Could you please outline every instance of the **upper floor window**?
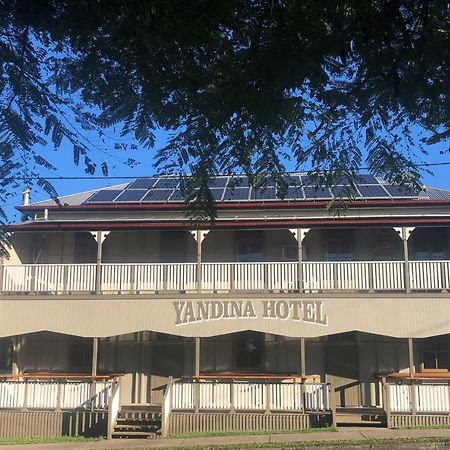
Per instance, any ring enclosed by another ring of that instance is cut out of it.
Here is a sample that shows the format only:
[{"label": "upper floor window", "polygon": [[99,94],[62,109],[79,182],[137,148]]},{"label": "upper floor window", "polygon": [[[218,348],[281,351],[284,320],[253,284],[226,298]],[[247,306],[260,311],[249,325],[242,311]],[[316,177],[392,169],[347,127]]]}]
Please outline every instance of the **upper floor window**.
[{"label": "upper floor window", "polygon": [[297,245],[284,245],[282,248],[282,257],[283,261],[297,261],[298,259],[298,249]]},{"label": "upper floor window", "polygon": [[344,230],[324,230],[325,258],[326,261],[351,261],[353,258],[353,230],[346,229]]},{"label": "upper floor window", "polygon": [[236,258],[238,262],[262,262],[264,259],[263,232],[259,231],[254,231],[250,232],[242,232],[238,234],[236,250]]},{"label": "upper floor window", "polygon": [[413,249],[414,259],[419,260],[443,260],[448,257],[449,239],[447,229],[442,228],[426,229],[417,228],[413,234]]},{"label": "upper floor window", "polygon": [[87,232],[81,232],[75,234],[74,255],[74,259],[76,263],[92,263],[96,261],[97,248],[97,244],[95,240],[91,234]]}]

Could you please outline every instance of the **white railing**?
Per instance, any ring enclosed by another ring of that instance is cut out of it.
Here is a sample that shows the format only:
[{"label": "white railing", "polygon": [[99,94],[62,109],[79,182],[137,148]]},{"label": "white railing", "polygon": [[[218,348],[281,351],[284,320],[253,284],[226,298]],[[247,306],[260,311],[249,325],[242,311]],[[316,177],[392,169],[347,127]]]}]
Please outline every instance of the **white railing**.
[{"label": "white railing", "polygon": [[[200,288],[204,292],[257,291],[297,291],[299,287],[299,265],[295,262],[276,262],[272,263],[201,263],[201,282],[197,283],[197,264],[193,263],[180,264],[156,263],[102,264],[100,281],[96,283],[97,271],[97,264],[80,264],[4,265],[0,271],[1,291],[5,293],[53,293],[96,292],[96,284],[100,292],[111,293],[131,292],[136,293],[169,291],[182,292],[192,292]],[[371,261],[369,262],[303,262],[301,266],[302,290],[308,293],[331,291],[402,291],[406,290],[405,275],[405,263],[400,261]],[[450,261],[411,261],[409,265],[409,285],[413,291],[438,291],[450,289]]]},{"label": "white railing", "polygon": [[0,382],[0,409],[89,409],[104,410],[108,408],[108,399],[112,386],[112,382],[95,382],[94,385],[89,382],[72,382],[68,381],[64,382],[38,381],[5,380]]},{"label": "white railing", "polygon": [[416,290],[446,290],[450,288],[450,261],[414,261],[409,263],[410,267],[411,285],[411,289]]},{"label": "white railing", "polygon": [[196,392],[198,388],[198,409],[203,410],[219,410],[262,411],[266,410],[277,411],[325,411],[330,409],[329,400],[328,385],[324,383],[272,383],[238,382],[229,383],[223,382],[202,382],[198,383],[184,382],[177,382],[170,386],[170,410],[194,410],[196,405]]},{"label": "white railing", "polygon": [[413,399],[415,403],[415,411],[421,413],[450,413],[449,394],[449,385],[446,383],[437,383],[405,384],[387,384],[390,411],[397,413],[409,413],[413,411]]}]

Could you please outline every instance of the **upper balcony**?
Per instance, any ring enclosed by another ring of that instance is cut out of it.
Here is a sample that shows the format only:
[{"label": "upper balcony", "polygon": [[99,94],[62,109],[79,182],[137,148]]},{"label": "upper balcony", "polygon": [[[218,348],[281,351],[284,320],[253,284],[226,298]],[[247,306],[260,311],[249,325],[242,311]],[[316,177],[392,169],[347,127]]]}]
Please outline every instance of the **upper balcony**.
[{"label": "upper balcony", "polygon": [[447,292],[450,288],[450,229],[446,227],[413,228],[281,229],[243,231],[148,231],[92,232],[17,233],[14,237],[12,258],[4,263],[0,272],[0,287],[3,294],[128,294],[243,293],[300,293],[315,294],[343,292],[371,293],[376,292]]}]

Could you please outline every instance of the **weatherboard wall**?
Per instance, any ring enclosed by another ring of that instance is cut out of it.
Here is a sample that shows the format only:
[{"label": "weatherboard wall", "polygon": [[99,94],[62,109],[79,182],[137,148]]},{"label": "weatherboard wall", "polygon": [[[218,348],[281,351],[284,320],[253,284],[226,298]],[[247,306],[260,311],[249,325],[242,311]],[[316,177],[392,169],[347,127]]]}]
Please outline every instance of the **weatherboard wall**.
[{"label": "weatherboard wall", "polygon": [[[17,296],[5,297],[0,303],[0,336],[10,336],[45,330],[74,335],[104,337],[145,330],[149,330],[187,337],[220,335],[249,329],[267,333],[296,337],[315,337],[356,330],[393,337],[424,337],[450,333],[450,322],[442,319],[450,316],[449,294],[371,294],[297,295],[293,294],[263,295],[228,295],[223,297],[186,295],[181,299],[175,296],[153,295],[102,296],[76,295],[48,297],[32,296]],[[236,304],[243,311],[241,316],[225,314],[231,304]],[[267,307],[277,313],[267,313]]]}]

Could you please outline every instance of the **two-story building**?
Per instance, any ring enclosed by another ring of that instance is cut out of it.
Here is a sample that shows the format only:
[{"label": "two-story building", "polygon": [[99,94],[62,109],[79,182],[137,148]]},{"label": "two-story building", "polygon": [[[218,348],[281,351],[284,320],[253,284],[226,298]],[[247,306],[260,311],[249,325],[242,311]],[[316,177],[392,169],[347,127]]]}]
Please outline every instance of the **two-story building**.
[{"label": "two-story building", "polygon": [[286,174],[289,187],[283,200],[277,198],[276,186],[271,182],[264,190],[252,188],[245,176],[218,176],[211,181],[211,191],[217,203],[217,220],[193,223],[186,215],[178,178],[161,176],[138,179],[130,183],[62,197],[58,203],[52,200],[22,205],[23,221],[9,227],[13,234],[10,258],[3,260],[0,272],[0,369],[0,418],[9,421],[0,436],[107,433],[115,437],[148,436],[155,432],[178,434],[196,431],[303,428],[349,422],[386,423],[389,427],[450,424],[449,390],[450,334],[450,190],[427,187],[419,194],[368,175],[359,176],[353,198],[330,210],[330,200],[347,196],[349,186],[317,187],[308,174]]}]

